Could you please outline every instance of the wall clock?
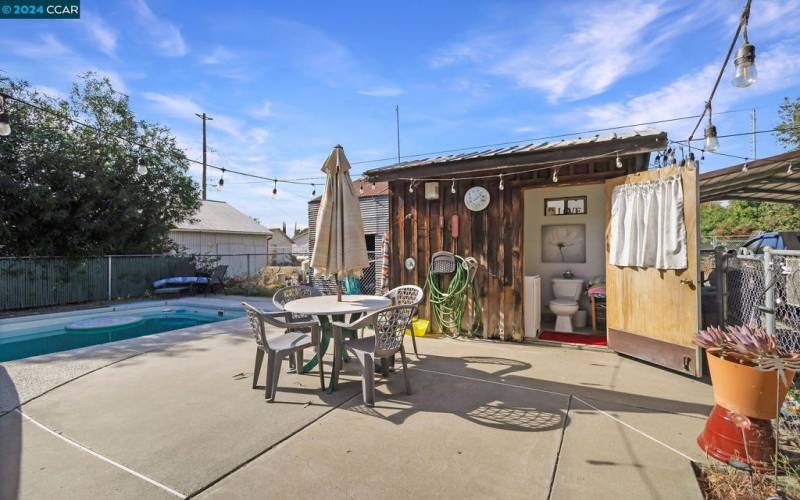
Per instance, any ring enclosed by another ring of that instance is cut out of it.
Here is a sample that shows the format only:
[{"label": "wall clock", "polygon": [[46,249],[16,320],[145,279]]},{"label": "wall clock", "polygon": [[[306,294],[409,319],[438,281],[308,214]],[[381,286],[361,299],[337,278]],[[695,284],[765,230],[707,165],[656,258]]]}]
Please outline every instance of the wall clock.
[{"label": "wall clock", "polygon": [[487,207],[490,201],[490,194],[487,189],[481,186],[474,186],[465,193],[464,202],[468,209],[474,211],[482,211]]}]

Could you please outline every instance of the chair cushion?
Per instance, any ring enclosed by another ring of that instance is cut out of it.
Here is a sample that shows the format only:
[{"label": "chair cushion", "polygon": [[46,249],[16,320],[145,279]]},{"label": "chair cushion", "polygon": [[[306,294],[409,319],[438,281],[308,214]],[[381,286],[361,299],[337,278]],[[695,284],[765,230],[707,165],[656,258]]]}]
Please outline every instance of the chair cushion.
[{"label": "chair cushion", "polygon": [[310,333],[294,332],[284,333],[268,337],[267,340],[270,349],[275,350],[288,350],[308,347],[313,346]]}]

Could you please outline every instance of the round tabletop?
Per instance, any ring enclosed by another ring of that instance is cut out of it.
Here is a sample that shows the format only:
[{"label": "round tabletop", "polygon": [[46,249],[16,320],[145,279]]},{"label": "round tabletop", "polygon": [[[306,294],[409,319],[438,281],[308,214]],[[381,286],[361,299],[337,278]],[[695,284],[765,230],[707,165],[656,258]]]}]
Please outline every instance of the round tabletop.
[{"label": "round tabletop", "polygon": [[341,301],[337,301],[337,295],[326,295],[297,299],[285,304],[284,309],[289,312],[298,314],[311,315],[323,315],[327,316],[371,312],[387,307],[391,305],[391,300],[386,297],[371,295],[341,295]]}]

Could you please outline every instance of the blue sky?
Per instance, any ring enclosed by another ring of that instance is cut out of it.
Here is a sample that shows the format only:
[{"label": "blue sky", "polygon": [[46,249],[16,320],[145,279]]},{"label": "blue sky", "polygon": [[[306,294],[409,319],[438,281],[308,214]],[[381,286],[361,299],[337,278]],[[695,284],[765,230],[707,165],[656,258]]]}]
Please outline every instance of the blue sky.
[{"label": "blue sky", "polygon": [[[201,158],[200,123],[193,113],[204,111],[216,119],[209,124],[210,163],[260,174],[285,178],[315,176],[331,147],[341,142],[352,162],[395,156],[395,105],[400,105],[402,154],[411,154],[649,121],[699,113],[729,43],[743,2],[726,0],[707,1],[441,2],[184,2],[160,0],[83,0],[81,20],[4,20],[0,37],[0,69],[13,78],[23,78],[54,96],[67,92],[75,75],[89,69],[108,76],[118,89],[127,93],[138,116],[170,126],[191,158]],[[800,0],[753,0],[749,37],[758,49],[759,82],[746,90],[734,88],[726,74],[715,102],[715,111],[757,108],[759,130],[775,127],[777,106],[784,96],[800,97]],[[209,190],[209,198],[225,200],[269,226],[305,224],[310,187],[281,185],[276,199],[271,196],[272,185],[227,175],[224,192]],[[749,131],[748,112],[721,115],[715,120],[720,134]],[[749,156],[749,138],[723,139],[721,152]],[[687,137],[692,120],[658,126],[675,139]],[[759,157],[781,151],[769,133],[758,136]],[[708,155],[703,170],[731,165],[736,160]],[[355,174],[381,162],[353,167]]]}]

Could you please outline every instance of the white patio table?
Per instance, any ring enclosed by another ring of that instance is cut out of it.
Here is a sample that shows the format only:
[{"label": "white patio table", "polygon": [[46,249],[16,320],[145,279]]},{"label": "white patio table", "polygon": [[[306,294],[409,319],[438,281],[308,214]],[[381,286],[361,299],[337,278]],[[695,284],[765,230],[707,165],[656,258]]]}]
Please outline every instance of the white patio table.
[{"label": "white patio table", "polygon": [[[385,297],[372,295],[342,295],[340,302],[335,295],[325,295],[298,299],[287,303],[284,307],[286,311],[297,314],[314,316],[320,323],[322,335],[320,352],[303,367],[304,372],[313,368],[322,358],[327,350],[332,332],[331,323],[333,321],[345,321],[345,316],[350,315],[350,321],[353,321],[363,314],[372,312],[382,309],[391,305],[391,300]],[[329,393],[334,391],[338,378],[343,350],[343,335],[334,334],[334,367],[332,371],[328,388]]]}]

